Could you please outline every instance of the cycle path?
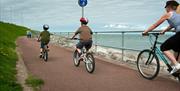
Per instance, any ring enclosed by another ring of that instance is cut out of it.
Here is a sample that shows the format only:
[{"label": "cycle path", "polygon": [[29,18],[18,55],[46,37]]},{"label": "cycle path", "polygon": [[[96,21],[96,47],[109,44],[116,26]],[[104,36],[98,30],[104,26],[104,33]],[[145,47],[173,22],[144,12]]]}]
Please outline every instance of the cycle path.
[{"label": "cycle path", "polygon": [[72,51],[68,50],[64,48],[53,45],[50,45],[49,59],[48,62],[45,62],[41,59],[39,59],[39,43],[34,39],[27,39],[26,37],[22,37],[17,40],[17,42],[18,46],[22,55],[21,55],[27,68],[29,72],[41,78],[45,81],[45,83],[41,90],[42,91],[180,91],[180,84],[172,80],[159,77],[152,81],[147,80],[141,77],[137,71],[121,66],[106,62],[102,60],[96,59],[96,68],[94,73],[92,74],[87,73],[83,62],[81,62],[80,67],[76,67],[73,65],[72,56]]}]

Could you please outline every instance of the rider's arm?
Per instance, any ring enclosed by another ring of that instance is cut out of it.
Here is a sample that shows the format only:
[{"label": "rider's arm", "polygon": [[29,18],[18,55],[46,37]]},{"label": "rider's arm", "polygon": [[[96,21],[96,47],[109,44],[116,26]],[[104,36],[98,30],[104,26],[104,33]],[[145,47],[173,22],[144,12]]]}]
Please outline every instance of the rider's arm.
[{"label": "rider's arm", "polygon": [[170,17],[169,13],[168,13],[164,15],[156,22],[156,23],[151,26],[146,30],[143,32],[145,34],[153,30],[161,24]]},{"label": "rider's arm", "polygon": [[38,37],[38,41],[40,41],[42,34],[42,32],[41,32]]},{"label": "rider's arm", "polygon": [[173,27],[169,25],[165,30],[161,31],[161,34],[165,34],[164,33],[171,30],[172,28]]},{"label": "rider's arm", "polygon": [[73,40],[75,36],[80,33],[80,27],[74,34],[72,38]]},{"label": "rider's arm", "polygon": [[74,39],[77,34],[75,33],[71,39]]}]

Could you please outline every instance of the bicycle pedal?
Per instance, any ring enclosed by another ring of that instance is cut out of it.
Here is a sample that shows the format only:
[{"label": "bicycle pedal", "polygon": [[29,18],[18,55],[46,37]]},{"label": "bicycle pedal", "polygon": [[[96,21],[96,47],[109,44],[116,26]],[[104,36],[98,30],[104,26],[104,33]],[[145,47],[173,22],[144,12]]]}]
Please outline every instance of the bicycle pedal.
[{"label": "bicycle pedal", "polygon": [[180,73],[174,72],[176,73],[171,74],[175,77],[178,77],[180,74]]},{"label": "bicycle pedal", "polygon": [[168,72],[171,72],[173,70],[171,69],[167,69]]},{"label": "bicycle pedal", "polygon": [[42,58],[42,55],[40,55],[39,58]]}]

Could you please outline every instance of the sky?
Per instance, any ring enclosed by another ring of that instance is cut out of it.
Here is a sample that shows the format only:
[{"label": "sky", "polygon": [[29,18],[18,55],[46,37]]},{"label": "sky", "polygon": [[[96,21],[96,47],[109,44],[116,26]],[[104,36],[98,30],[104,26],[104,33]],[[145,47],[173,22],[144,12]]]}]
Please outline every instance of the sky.
[{"label": "sky", "polygon": [[[89,21],[89,25],[92,29],[94,31],[133,31],[142,30],[142,31],[147,28],[157,20],[165,13],[164,5],[167,0],[88,0],[88,4],[85,8],[85,17],[87,17]],[[56,32],[60,32],[75,31],[80,25],[80,24],[79,20],[82,15],[81,14],[81,8],[78,4],[78,0],[0,0],[0,20],[6,22],[14,23],[20,25],[26,26],[34,30],[42,30],[43,23],[44,24],[48,24],[50,27],[50,31]],[[164,24],[158,27],[158,29],[163,29],[169,24],[165,23]],[[180,0],[176,1],[180,2]]]}]

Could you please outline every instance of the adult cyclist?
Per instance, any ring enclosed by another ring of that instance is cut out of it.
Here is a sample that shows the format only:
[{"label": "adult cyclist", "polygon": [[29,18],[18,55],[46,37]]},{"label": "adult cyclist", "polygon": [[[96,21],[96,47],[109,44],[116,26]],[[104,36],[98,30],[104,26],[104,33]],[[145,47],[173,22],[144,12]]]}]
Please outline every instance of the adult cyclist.
[{"label": "adult cyclist", "polygon": [[164,42],[161,46],[161,50],[167,57],[172,63],[173,65],[173,69],[170,73],[170,74],[174,74],[173,73],[178,71],[180,68],[180,62],[179,64],[177,59],[176,61],[177,55],[173,55],[170,50],[172,50],[176,52],[180,52],[180,14],[177,14],[176,10],[179,4],[179,3],[173,0],[169,1],[167,1],[166,4],[165,8],[167,12],[168,13],[166,13],[154,24],[142,33],[144,34],[142,35],[146,35],[149,32],[153,30],[165,21],[167,20],[169,24],[169,25],[165,30],[161,31],[161,34],[163,34],[167,31],[172,30],[170,29],[175,28],[176,34],[172,36]]},{"label": "adult cyclist", "polygon": [[93,33],[91,29],[89,29],[91,28],[87,26],[88,22],[88,20],[82,17],[80,20],[81,24],[81,28],[80,26],[73,36],[72,38],[73,40],[75,36],[79,34],[80,41],[79,42],[76,46],[76,48],[79,54],[79,57],[82,53],[81,50],[83,47],[84,45],[87,51],[92,47],[93,40],[92,42],[92,35]]},{"label": "adult cyclist", "polygon": [[46,45],[48,49],[48,44],[50,40],[50,32],[48,31],[49,27],[46,23],[44,26],[43,24],[43,30],[40,34],[38,38],[38,41],[40,41],[40,57],[42,57],[42,56],[43,49]]}]

